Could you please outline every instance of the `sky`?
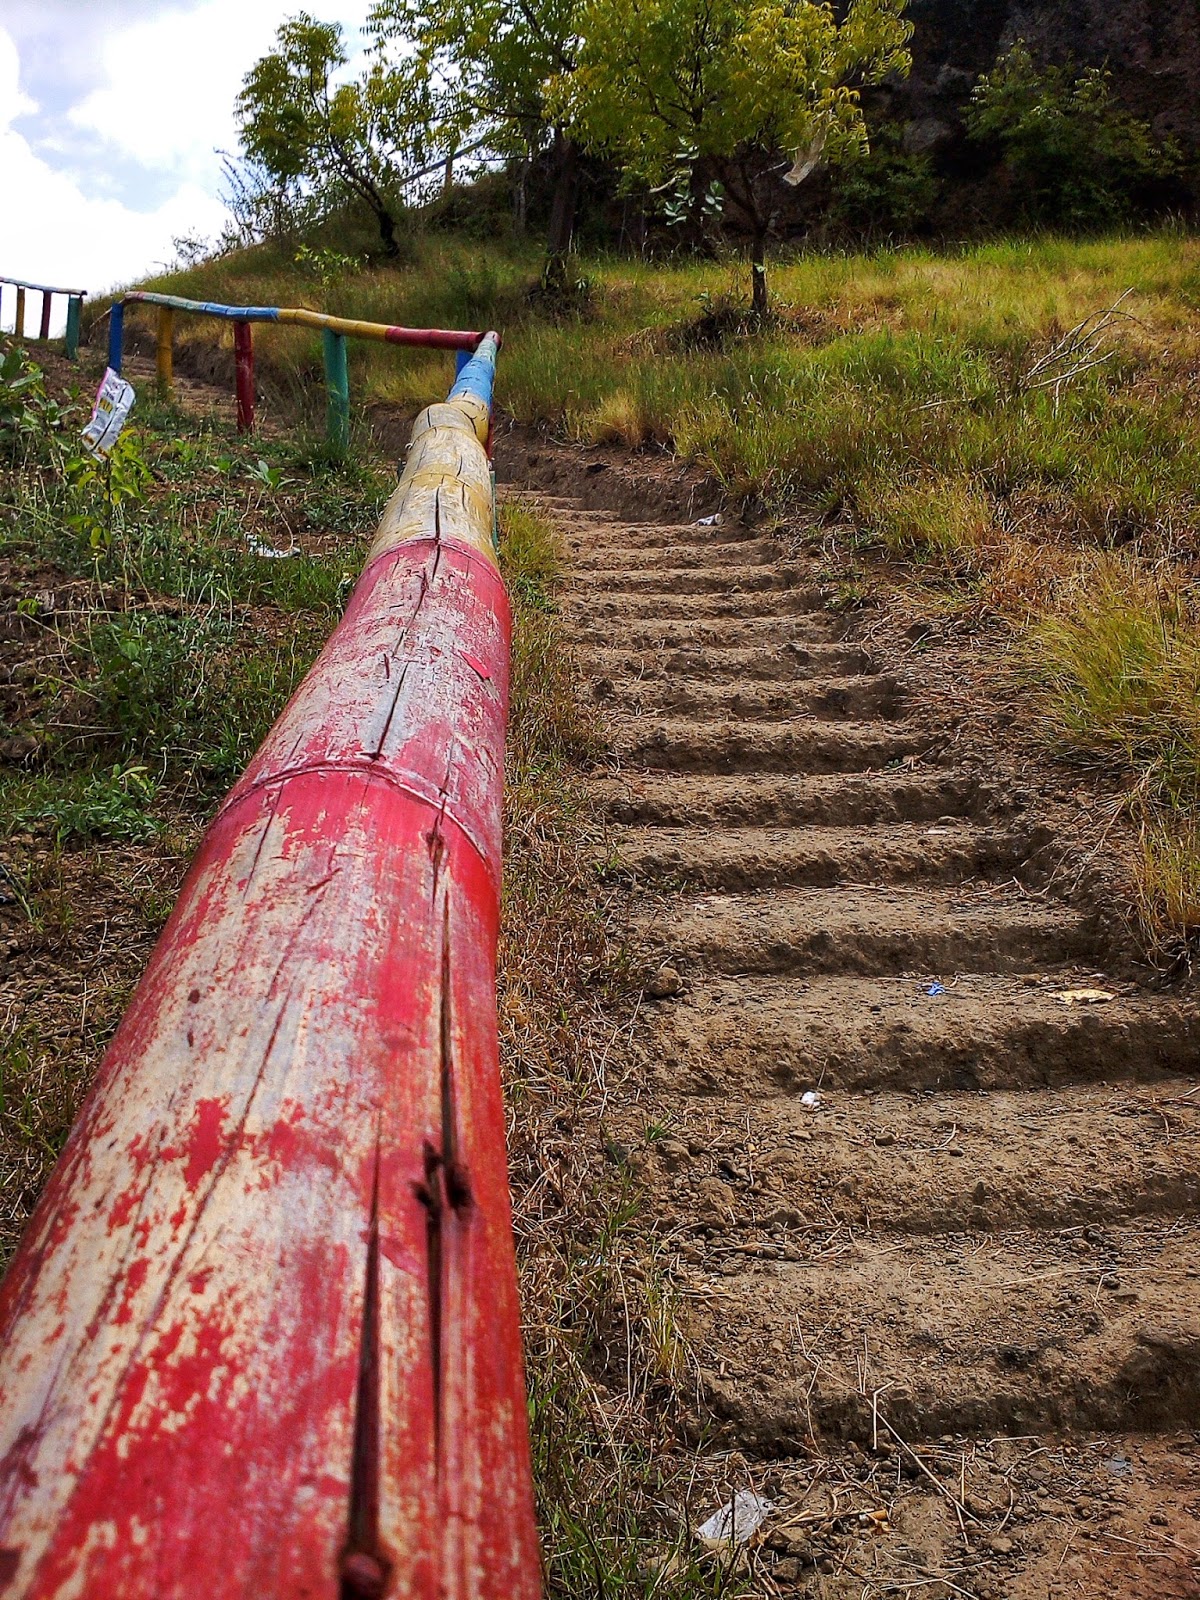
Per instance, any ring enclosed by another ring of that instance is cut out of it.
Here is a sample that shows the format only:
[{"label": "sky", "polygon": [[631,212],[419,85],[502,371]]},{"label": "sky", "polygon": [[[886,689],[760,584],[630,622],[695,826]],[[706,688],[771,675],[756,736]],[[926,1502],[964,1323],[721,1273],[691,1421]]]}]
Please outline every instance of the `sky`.
[{"label": "sky", "polygon": [[[280,22],[302,10],[344,25],[353,50],[370,0],[121,0],[2,0],[0,15],[0,275],[97,293],[124,284],[173,261],[175,237],[218,235],[222,222],[220,150],[236,151],[233,103],[245,72],[269,49]],[[12,289],[4,292],[3,326],[12,326]]]}]

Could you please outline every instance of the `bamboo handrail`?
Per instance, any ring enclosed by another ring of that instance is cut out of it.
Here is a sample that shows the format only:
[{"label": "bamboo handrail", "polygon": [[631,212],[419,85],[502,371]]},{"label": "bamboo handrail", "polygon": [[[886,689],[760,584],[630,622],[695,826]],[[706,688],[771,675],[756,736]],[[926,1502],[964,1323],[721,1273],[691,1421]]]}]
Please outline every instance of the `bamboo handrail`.
[{"label": "bamboo handrail", "polygon": [[539,1584],[498,1059],[494,980],[501,869],[501,798],[510,637],[509,609],[492,549],[487,435],[498,337],[486,335],[444,401],[417,418],[406,465],[341,624],[205,834],[183,889],[0,1292],[0,1586],[11,1600],[87,1595],[92,1600],[537,1600]]}]

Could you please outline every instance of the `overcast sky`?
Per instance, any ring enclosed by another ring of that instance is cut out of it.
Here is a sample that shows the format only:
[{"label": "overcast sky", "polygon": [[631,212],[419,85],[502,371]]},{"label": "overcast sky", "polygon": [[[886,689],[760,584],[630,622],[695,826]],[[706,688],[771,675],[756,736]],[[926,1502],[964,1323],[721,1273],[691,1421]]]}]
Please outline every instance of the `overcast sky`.
[{"label": "overcast sky", "polygon": [[[2,0],[0,21],[0,274],[97,292],[127,283],[173,258],[172,238],[183,235],[214,236],[222,224],[219,150],[237,148],[231,107],[245,71],[268,49],[280,22],[304,8],[323,20],[343,21],[354,48],[369,0],[95,0]],[[5,296],[5,324],[11,321],[11,289]]]}]

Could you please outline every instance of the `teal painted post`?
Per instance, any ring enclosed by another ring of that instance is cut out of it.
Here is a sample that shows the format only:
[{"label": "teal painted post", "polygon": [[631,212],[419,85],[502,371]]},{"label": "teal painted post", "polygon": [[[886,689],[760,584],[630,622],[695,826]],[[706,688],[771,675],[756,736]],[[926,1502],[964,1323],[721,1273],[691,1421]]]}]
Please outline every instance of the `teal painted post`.
[{"label": "teal painted post", "polygon": [[82,301],[80,296],[72,296],[68,298],[65,352],[68,359],[73,360],[77,358],[79,345]]},{"label": "teal painted post", "polygon": [[349,396],[346,341],[343,335],[327,328],[323,330],[325,374],[327,389],[327,435],[329,444],[336,453],[345,454],[349,447]]}]

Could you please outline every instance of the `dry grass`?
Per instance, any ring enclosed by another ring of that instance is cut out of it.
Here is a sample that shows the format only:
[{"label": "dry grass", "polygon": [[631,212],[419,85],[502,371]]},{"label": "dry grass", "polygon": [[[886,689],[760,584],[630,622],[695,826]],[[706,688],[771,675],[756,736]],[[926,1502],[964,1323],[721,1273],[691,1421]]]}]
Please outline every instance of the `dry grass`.
[{"label": "dry grass", "polygon": [[1200,929],[1200,624],[1186,570],[1167,561],[1152,563],[1129,554],[1084,557],[1046,598],[1028,636],[1047,740],[1066,759],[1116,772],[1128,783],[1127,805],[1140,827],[1140,846],[1134,862],[1136,907],[1148,950],[1167,961],[1189,960]]}]

